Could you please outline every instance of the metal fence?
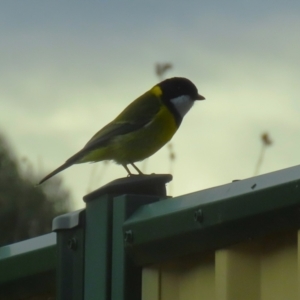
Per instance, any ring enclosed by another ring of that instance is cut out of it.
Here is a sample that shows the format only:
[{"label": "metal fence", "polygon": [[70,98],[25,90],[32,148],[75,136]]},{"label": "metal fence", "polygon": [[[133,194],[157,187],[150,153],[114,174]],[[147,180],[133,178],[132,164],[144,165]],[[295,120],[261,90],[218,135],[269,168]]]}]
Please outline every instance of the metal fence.
[{"label": "metal fence", "polygon": [[200,299],[209,300],[271,300],[300,299],[298,256],[298,230],[300,226],[300,166],[295,167],[174,198],[166,198],[165,183],[171,180],[170,175],[152,175],[118,180],[84,197],[86,209],[57,217],[53,223],[54,233],[0,248],[0,299],[57,299],[71,300],[75,299],[102,300],[178,300]]}]

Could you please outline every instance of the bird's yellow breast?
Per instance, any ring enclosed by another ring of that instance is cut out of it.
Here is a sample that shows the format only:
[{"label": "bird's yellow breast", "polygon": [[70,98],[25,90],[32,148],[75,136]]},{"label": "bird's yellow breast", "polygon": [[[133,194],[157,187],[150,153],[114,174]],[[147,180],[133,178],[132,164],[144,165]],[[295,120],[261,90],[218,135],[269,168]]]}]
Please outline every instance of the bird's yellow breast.
[{"label": "bird's yellow breast", "polygon": [[140,129],[127,134],[121,135],[114,138],[105,147],[92,151],[88,156],[88,161],[114,160],[117,164],[126,164],[143,160],[151,156],[167,143],[174,135],[178,128],[173,115],[166,106],[162,103],[160,110],[155,116],[153,120]]},{"label": "bird's yellow breast", "polygon": [[174,117],[164,104],[162,105],[160,110],[153,120],[141,129],[132,133],[121,136],[116,138],[112,144],[112,149],[115,157],[112,159],[121,164],[133,162],[140,161],[152,155],[156,152],[168,142],[173,136],[177,130],[177,126]]}]

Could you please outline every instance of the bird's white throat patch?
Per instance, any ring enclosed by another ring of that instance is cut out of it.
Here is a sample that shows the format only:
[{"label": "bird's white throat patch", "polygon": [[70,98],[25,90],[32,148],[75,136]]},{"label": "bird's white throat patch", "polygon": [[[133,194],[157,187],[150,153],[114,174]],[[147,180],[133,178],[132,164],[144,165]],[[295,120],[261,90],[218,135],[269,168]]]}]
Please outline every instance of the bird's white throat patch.
[{"label": "bird's white throat patch", "polygon": [[185,116],[185,115],[190,109],[193,106],[194,102],[189,96],[185,95],[175,98],[171,99],[171,101],[182,118]]}]

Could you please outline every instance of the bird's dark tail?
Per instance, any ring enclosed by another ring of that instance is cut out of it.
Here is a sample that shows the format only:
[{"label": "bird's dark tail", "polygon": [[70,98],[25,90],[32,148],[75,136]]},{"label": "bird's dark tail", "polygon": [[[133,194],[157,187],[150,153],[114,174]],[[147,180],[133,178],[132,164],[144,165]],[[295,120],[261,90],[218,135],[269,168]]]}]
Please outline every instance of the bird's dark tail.
[{"label": "bird's dark tail", "polygon": [[82,158],[87,152],[85,148],[84,148],[72,156],[62,165],[53,171],[41,180],[37,185],[39,185],[41,184],[55,175],[60,172],[73,165],[74,164],[80,163],[83,161],[80,161]]},{"label": "bird's dark tail", "polygon": [[74,164],[73,163],[73,162],[66,161],[65,163],[53,171],[42,179],[37,185],[40,185],[41,184],[55,175],[60,172],[64,170]]}]

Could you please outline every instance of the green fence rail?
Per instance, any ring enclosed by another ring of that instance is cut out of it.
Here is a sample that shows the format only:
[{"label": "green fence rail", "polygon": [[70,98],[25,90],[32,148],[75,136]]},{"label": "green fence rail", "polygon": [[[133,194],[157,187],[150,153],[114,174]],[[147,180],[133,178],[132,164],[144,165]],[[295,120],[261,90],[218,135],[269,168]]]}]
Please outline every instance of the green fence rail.
[{"label": "green fence rail", "polygon": [[[171,175],[153,175],[121,179],[115,181],[84,197],[87,208],[56,218],[53,223],[54,233],[0,248],[0,299],[56,299],[61,300],[86,299],[141,300],[141,270],[144,265],[157,263],[179,257],[220,248],[275,232],[291,229],[300,228],[300,166],[287,169],[235,182],[171,199],[166,197],[165,184],[171,180]],[[41,298],[30,298],[39,294]]]},{"label": "green fence rail", "polygon": [[56,235],[52,233],[25,241],[6,246],[0,248],[0,299],[30,299],[31,296],[35,295],[39,295],[42,297],[52,297],[55,293],[55,275],[57,266],[56,249]]}]

